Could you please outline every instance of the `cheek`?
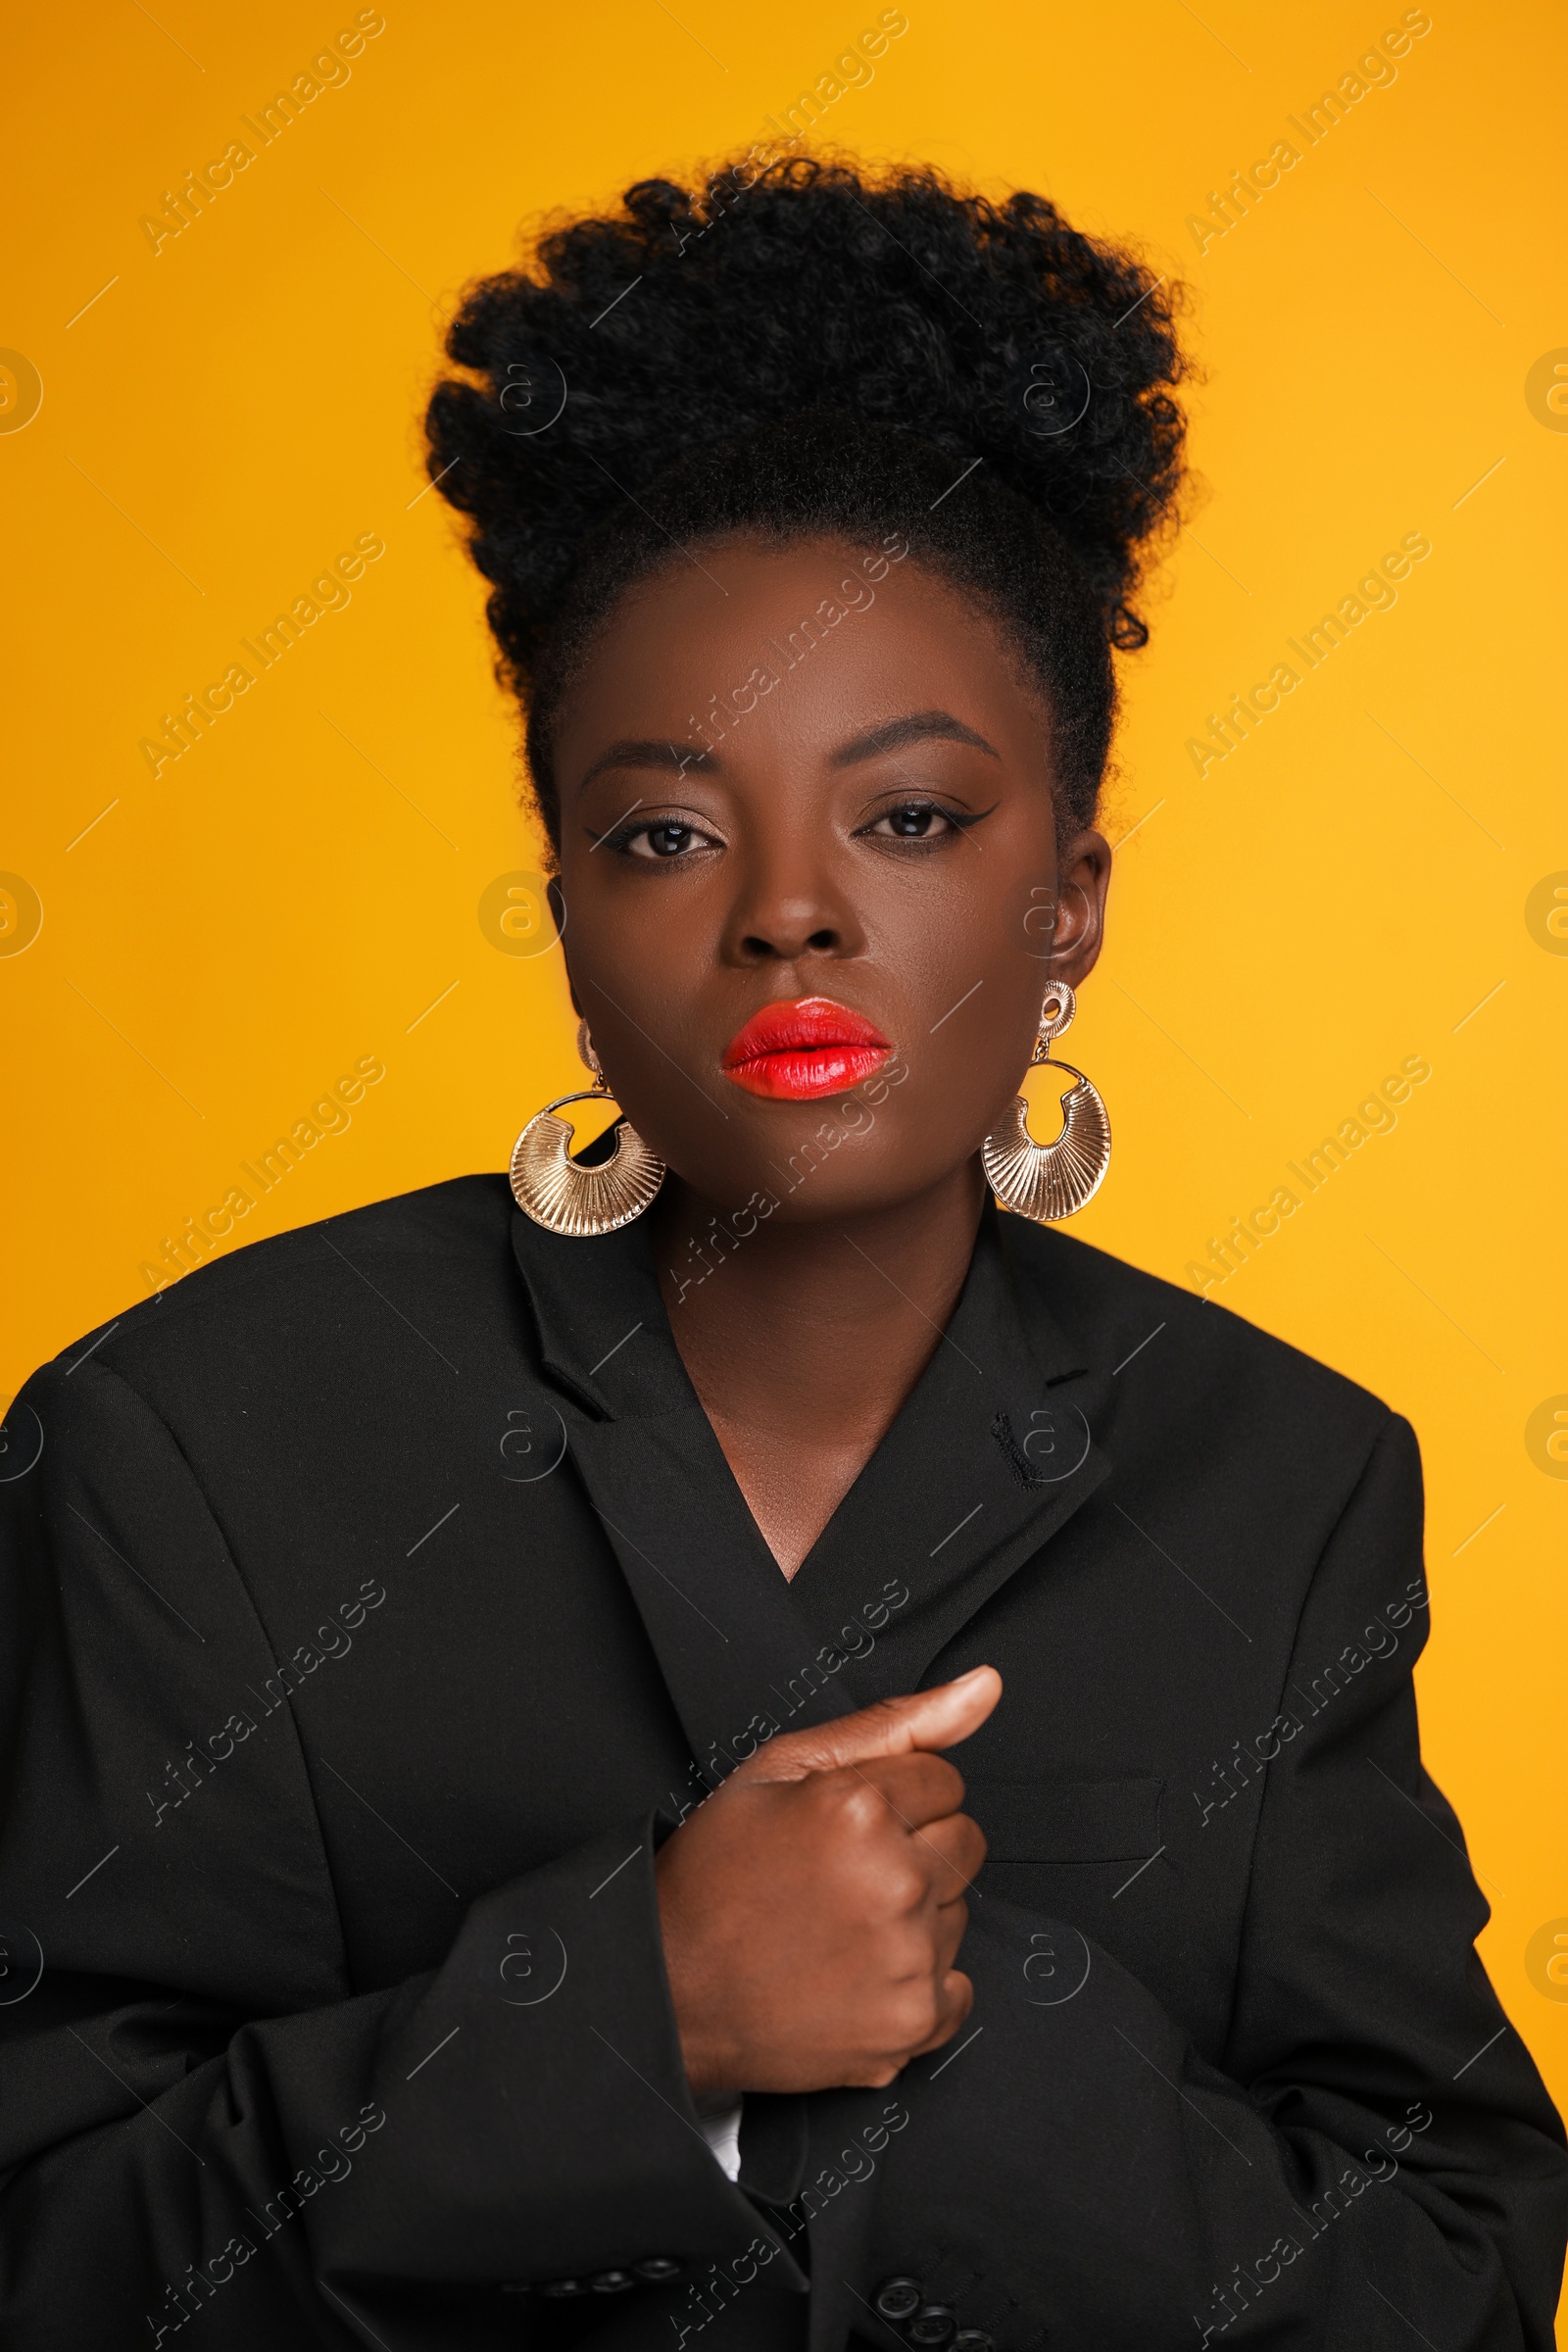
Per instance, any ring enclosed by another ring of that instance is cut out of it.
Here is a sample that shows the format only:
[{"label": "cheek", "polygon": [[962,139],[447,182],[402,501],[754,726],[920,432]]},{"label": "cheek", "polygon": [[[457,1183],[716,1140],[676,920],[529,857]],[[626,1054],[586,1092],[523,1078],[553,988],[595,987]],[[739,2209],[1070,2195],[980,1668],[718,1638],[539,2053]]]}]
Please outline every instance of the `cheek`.
[{"label": "cheek", "polygon": [[726,905],[720,889],[660,873],[632,878],[609,864],[612,853],[603,851],[577,861],[578,871],[562,880],[566,921],[562,943],[571,983],[602,1057],[616,1076],[645,1064],[670,1069],[663,1056],[672,1053],[681,1067],[700,1050],[694,1031],[709,978],[720,962]]},{"label": "cheek", "polygon": [[1050,982],[1057,907],[1055,864],[1052,850],[1020,830],[1020,839],[1002,834],[964,845],[946,870],[934,870],[902,928],[901,958],[917,1013],[910,1062],[929,1068],[933,1082],[978,1116],[994,1115],[1017,1090],[1037,1034],[1041,1008]]},{"label": "cheek", "polygon": [[1004,934],[981,958],[970,939],[932,975],[941,981],[931,1024],[910,1057],[936,1119],[956,1141],[967,1135],[978,1142],[1020,1091],[1036,1039],[1046,982],[1044,965],[1005,943]]},{"label": "cheek", "polygon": [[714,1001],[713,977],[723,970],[722,942],[725,904],[718,890],[685,886],[673,876],[631,879],[600,864],[611,853],[588,854],[564,858],[562,881],[566,913],[563,944],[571,988],[616,1101],[632,1124],[670,1164],[684,1168],[726,1135],[730,1089],[719,1070],[719,1055],[736,1022],[725,1028]]}]

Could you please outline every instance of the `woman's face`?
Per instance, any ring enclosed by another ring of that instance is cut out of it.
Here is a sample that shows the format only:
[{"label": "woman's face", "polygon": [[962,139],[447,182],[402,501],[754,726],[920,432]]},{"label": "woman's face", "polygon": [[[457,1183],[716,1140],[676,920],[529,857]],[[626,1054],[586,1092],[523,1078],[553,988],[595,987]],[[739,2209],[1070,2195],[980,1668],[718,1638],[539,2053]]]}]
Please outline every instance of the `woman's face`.
[{"label": "woman's face", "polygon": [[909,1201],[961,1170],[1019,1086],[1051,979],[1080,980],[1098,956],[1110,850],[1095,831],[1056,847],[1051,716],[993,621],[918,564],[810,540],[776,551],[738,541],[672,564],[621,600],[563,709],[557,734],[566,956],[574,995],[614,1096],[635,1128],[706,1202],[733,1212],[761,1191],[789,1220],[815,1221]]}]

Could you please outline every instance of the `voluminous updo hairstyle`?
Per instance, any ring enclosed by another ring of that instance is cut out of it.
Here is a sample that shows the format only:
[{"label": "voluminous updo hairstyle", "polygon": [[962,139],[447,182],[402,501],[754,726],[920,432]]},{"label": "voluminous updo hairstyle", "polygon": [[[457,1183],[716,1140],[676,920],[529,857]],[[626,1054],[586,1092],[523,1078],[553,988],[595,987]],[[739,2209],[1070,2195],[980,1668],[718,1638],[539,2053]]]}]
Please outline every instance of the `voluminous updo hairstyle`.
[{"label": "voluminous updo hairstyle", "polygon": [[757,152],[686,188],[656,178],[627,189],[618,212],[549,227],[523,265],[470,287],[446,340],[462,375],[441,380],[427,408],[428,472],[469,528],[504,677],[523,704],[532,790],[553,848],[561,838],[551,738],[561,699],[615,600],[634,580],[742,535],[773,544],[819,535],[872,550],[899,532],[914,557],[984,606],[1004,629],[1052,710],[1063,831],[1091,820],[1109,750],[1116,696],[1110,650],[1141,647],[1149,633],[1134,605],[1147,550],[1173,518],[1185,426],[1170,389],[1184,378],[1169,288],[1127,253],[1077,232],[1045,198],[1020,190],[1000,204],[956,190],[930,168],[876,175],[846,163],[799,156],[754,162]]}]

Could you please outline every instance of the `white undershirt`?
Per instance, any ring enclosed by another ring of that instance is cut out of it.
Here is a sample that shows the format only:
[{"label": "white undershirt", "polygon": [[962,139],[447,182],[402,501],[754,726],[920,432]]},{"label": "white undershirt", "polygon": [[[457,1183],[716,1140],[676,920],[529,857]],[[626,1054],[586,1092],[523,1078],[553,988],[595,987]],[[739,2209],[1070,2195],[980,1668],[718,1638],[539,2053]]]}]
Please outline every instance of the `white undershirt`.
[{"label": "white undershirt", "polygon": [[693,2095],[704,2133],[717,2161],[729,2180],[733,2181],[737,2179],[741,2163],[739,2136],[743,2112],[743,2098],[717,2092]]}]

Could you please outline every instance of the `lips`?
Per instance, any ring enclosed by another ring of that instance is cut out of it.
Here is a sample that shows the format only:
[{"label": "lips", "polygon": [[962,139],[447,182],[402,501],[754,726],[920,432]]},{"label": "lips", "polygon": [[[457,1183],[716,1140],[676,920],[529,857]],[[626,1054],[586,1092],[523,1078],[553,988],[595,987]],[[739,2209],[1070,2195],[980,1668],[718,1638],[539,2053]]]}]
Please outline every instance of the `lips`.
[{"label": "lips", "polygon": [[872,1022],[823,996],[767,1004],[748,1021],[725,1050],[721,1065],[727,1078],[750,1093],[774,1100],[801,1100],[843,1094],[863,1081],[886,1062],[894,1049]]}]

